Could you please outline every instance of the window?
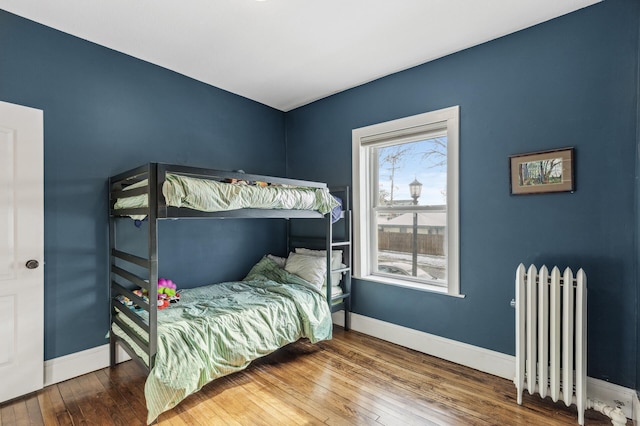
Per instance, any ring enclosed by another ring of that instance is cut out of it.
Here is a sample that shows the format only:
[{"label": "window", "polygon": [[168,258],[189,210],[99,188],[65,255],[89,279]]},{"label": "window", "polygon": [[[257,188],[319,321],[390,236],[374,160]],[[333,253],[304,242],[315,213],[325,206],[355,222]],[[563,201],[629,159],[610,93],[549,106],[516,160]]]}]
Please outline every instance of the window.
[{"label": "window", "polygon": [[459,237],[458,182],[459,106],[448,108],[369,126],[353,130],[354,244],[354,277],[362,279],[441,292],[459,296]]}]

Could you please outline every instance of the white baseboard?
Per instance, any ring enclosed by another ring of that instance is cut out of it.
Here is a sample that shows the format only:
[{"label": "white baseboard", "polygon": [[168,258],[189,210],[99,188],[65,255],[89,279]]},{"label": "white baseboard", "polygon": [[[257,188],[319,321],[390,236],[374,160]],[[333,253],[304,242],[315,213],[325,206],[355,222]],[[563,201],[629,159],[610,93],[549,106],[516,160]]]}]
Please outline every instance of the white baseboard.
[{"label": "white baseboard", "polygon": [[[515,357],[498,352],[419,331],[372,318],[352,313],[351,317],[351,328],[356,331],[427,354],[510,380],[515,378]],[[598,379],[587,377],[587,392],[588,398],[601,401],[613,407],[619,406],[628,418],[640,417],[640,408],[634,410],[634,399],[637,406],[638,397],[634,390],[617,385]],[[333,313],[333,323],[344,326],[344,311]]]},{"label": "white baseboard", "polygon": [[[515,377],[515,358],[512,356],[423,332],[364,316],[351,313],[351,328],[356,331],[418,351],[430,355],[447,360],[511,380]],[[343,325],[345,314],[341,311],[333,315],[334,323]]]},{"label": "white baseboard", "polygon": [[[64,356],[45,361],[44,366],[44,386],[47,386],[74,378],[109,366],[109,343],[101,346],[74,353]],[[129,355],[117,345],[116,359],[119,363],[130,359]]]},{"label": "white baseboard", "polygon": [[593,400],[598,400],[603,402],[612,407],[619,407],[627,418],[633,418],[638,416],[638,411],[634,410],[634,397],[636,393],[634,390],[615,384],[598,379],[587,377],[587,397]]},{"label": "white baseboard", "polygon": [[636,426],[640,425],[640,400],[637,392],[634,393],[634,394],[632,406],[633,406],[632,413],[633,413],[634,425]]}]

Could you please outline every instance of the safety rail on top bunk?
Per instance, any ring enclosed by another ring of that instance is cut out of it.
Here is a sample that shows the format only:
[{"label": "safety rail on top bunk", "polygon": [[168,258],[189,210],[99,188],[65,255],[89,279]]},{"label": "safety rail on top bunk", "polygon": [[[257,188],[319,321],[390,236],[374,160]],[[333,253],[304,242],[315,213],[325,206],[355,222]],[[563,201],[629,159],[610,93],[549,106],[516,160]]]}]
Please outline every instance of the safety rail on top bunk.
[{"label": "safety rail on top bunk", "polygon": [[[147,215],[150,210],[154,210],[156,219],[177,218],[310,218],[322,218],[323,214],[313,210],[262,209],[245,208],[241,209],[216,212],[205,212],[182,207],[167,206],[162,190],[167,173],[196,178],[220,181],[231,179],[265,182],[269,184],[287,185],[323,189],[327,187],[325,183],[245,173],[157,163],[151,163],[117,175],[110,179],[110,215],[123,217],[138,215],[142,216]],[[145,194],[149,196],[148,207],[139,208],[115,209],[115,202],[119,199],[123,199]],[[125,188],[148,178],[146,186],[130,189]]]}]

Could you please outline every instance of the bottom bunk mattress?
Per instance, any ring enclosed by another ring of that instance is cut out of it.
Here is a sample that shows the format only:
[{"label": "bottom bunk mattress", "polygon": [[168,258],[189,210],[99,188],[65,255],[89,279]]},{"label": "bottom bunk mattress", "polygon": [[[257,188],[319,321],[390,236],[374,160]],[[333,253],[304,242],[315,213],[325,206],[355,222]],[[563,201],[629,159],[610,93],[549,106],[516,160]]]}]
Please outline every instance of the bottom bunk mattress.
[{"label": "bottom bunk mattress", "polygon": [[[223,283],[183,290],[180,302],[158,312],[157,351],[155,361],[145,384],[145,395],[148,412],[148,423],[153,422],[159,414],[174,407],[185,398],[212,380],[243,369],[253,360],[270,353],[283,346],[306,336],[312,343],[332,338],[332,321],[325,295],[302,279],[281,269],[271,260],[265,256],[251,271],[243,281]],[[112,332],[125,341],[145,360],[144,352],[115,322],[112,326]],[[123,315],[118,316],[145,341],[147,335]]]}]

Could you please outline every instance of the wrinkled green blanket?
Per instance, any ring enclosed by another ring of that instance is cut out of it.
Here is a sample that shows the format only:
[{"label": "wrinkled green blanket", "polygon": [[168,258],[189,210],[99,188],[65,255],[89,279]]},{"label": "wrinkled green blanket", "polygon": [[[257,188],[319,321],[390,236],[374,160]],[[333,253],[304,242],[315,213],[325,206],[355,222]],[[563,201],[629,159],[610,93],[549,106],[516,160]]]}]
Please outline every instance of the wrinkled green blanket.
[{"label": "wrinkled green blanket", "polygon": [[[158,347],[154,366],[147,379],[145,389],[149,423],[153,422],[159,414],[171,408],[212,380],[243,369],[252,361],[302,337],[308,337],[312,343],[332,337],[332,326],[331,315],[324,295],[304,280],[281,269],[272,261],[265,257],[256,265],[243,282],[230,282],[183,290],[180,302],[158,313]],[[112,331],[132,343],[115,324]]]},{"label": "wrinkled green blanket", "polygon": [[[224,183],[212,180],[195,178],[167,173],[163,188],[163,192],[167,206],[180,207],[185,207],[195,210],[207,212],[225,211],[245,208],[274,209],[315,210],[325,214],[340,204],[331,195],[328,189],[300,187],[272,186],[264,187]],[[115,204],[114,209],[147,207],[147,195],[139,195],[131,197],[118,199]],[[147,185],[147,180],[127,187],[131,189]],[[144,217],[133,217],[139,219]]]}]

